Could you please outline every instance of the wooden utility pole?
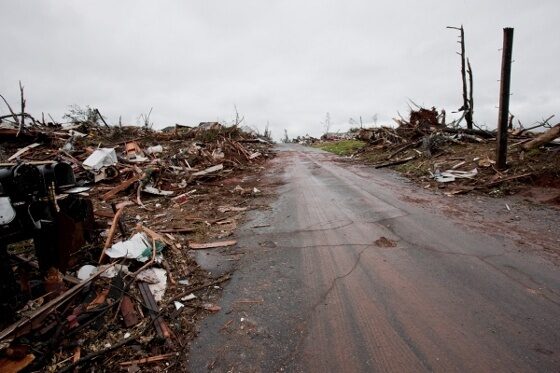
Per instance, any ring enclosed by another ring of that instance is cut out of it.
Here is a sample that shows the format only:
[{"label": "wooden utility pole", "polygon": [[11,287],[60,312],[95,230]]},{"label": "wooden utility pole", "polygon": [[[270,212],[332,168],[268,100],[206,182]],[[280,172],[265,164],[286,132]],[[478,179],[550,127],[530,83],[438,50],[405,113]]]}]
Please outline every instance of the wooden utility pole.
[{"label": "wooden utility pole", "polygon": [[501,72],[500,91],[499,112],[497,138],[497,168],[501,170],[505,169],[507,166],[507,146],[508,126],[509,106],[510,94],[511,72],[512,53],[514,28],[503,28],[503,40],[502,59]]}]

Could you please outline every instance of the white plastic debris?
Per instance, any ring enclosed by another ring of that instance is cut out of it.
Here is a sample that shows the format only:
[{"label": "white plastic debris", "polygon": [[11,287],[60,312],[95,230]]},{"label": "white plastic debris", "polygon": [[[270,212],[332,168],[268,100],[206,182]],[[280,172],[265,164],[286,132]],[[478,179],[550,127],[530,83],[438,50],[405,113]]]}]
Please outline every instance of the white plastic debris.
[{"label": "white plastic debris", "polygon": [[9,197],[0,197],[0,224],[7,224],[11,222],[15,219],[16,213],[11,203],[11,201]]},{"label": "white plastic debris", "polygon": [[64,190],[64,193],[70,194],[74,194],[81,193],[91,190],[93,188],[90,186],[76,186],[78,187],[73,187],[69,189]]},{"label": "white plastic debris", "polygon": [[177,301],[174,301],[174,305],[177,311],[178,310],[182,308],[186,306],[182,303]]},{"label": "white plastic debris", "polygon": [[144,270],[137,275],[137,280],[147,282],[150,290],[154,296],[154,299],[159,302],[163,299],[167,285],[167,273],[165,269],[155,267]]},{"label": "white plastic debris", "polygon": [[183,301],[188,301],[198,298],[192,293],[190,294],[185,296],[180,299]]},{"label": "white plastic debris", "polygon": [[114,244],[110,248],[105,251],[105,254],[111,258],[124,258],[135,259],[143,262],[147,260],[147,257],[142,257],[142,253],[147,249],[151,247],[147,237],[145,233],[137,233],[128,240],[124,241],[120,241]]},{"label": "white plastic debris", "polygon": [[83,163],[84,167],[97,171],[104,167],[117,165],[117,156],[114,148],[99,148],[94,151]]},{"label": "white plastic debris", "polygon": [[146,153],[149,154],[153,154],[162,153],[163,151],[163,146],[161,145],[157,145],[155,146],[151,146],[146,149]]},{"label": "white plastic debris", "polygon": [[260,190],[255,187],[253,189],[253,194],[257,194],[261,192]]},{"label": "white plastic debris", "polygon": [[84,265],[78,270],[77,274],[77,278],[81,280],[82,281],[84,281],[88,279],[97,271],[97,267],[92,265]]},{"label": "white plastic debris", "polygon": [[112,278],[116,276],[119,272],[123,272],[125,274],[129,276],[130,272],[127,265],[115,264],[105,264],[107,265],[102,265],[98,267],[97,271],[102,272],[100,276],[106,278]]},{"label": "white plastic debris", "polygon": [[436,172],[434,175],[434,179],[438,182],[443,183],[452,182],[459,178],[471,178],[475,177],[478,173],[477,169],[475,168],[469,171],[447,170],[443,172]]},{"label": "white plastic debris", "polygon": [[130,272],[127,265],[114,264],[116,265],[109,264],[98,266],[89,265],[85,265],[80,268],[77,273],[77,278],[83,281],[88,279],[98,273],[102,272],[100,276],[106,278],[112,278],[116,276],[119,272],[123,272],[125,274],[130,274]]},{"label": "white plastic debris", "polygon": [[70,129],[68,132],[70,136],[78,138],[82,138],[87,136],[87,134],[77,131],[73,129]]},{"label": "white plastic debris", "polygon": [[145,192],[150,194],[162,196],[167,196],[172,195],[175,193],[172,191],[166,191],[158,189],[151,185],[145,185],[142,190]]}]

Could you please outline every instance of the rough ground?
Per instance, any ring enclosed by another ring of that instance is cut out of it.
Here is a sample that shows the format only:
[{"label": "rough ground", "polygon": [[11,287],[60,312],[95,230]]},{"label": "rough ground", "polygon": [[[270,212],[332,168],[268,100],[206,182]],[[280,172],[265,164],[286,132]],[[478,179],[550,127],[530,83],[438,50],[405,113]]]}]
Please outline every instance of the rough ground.
[{"label": "rough ground", "polygon": [[483,196],[444,197],[419,188],[387,171],[336,162],[337,156],[318,150],[289,144],[272,163],[268,183],[278,184],[278,199],[272,203],[270,211],[255,211],[251,219],[239,232],[240,251],[245,253],[221,300],[222,311],[206,319],[191,351],[190,368],[197,373],[212,370],[221,372],[320,371],[558,371],[560,366],[560,276],[558,256],[560,215],[556,209],[534,206],[518,198],[493,199]]}]

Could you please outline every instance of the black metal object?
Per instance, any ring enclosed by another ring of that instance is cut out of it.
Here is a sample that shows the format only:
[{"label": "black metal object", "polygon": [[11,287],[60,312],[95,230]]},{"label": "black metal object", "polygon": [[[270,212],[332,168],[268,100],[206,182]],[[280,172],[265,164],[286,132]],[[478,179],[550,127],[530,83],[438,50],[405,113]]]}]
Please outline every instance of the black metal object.
[{"label": "black metal object", "polygon": [[76,183],[75,177],[70,165],[62,162],[55,162],[50,164],[38,165],[23,163],[0,168],[0,312],[8,319],[18,305],[21,292],[12,270],[6,245],[32,238],[40,271],[43,277],[50,268],[56,268],[63,272],[72,264],[71,257],[91,237],[90,233],[93,228],[93,207],[90,200],[77,195],[60,196],[59,194]]}]

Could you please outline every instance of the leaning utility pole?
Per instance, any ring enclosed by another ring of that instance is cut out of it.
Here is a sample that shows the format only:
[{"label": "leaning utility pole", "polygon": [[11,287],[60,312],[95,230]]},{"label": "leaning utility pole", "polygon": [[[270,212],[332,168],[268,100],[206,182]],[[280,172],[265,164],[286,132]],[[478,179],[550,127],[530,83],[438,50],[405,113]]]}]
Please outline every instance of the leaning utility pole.
[{"label": "leaning utility pole", "polygon": [[499,112],[497,138],[497,167],[500,171],[507,167],[507,147],[508,125],[509,106],[510,94],[511,72],[513,38],[514,28],[503,28],[503,41],[500,90]]}]

